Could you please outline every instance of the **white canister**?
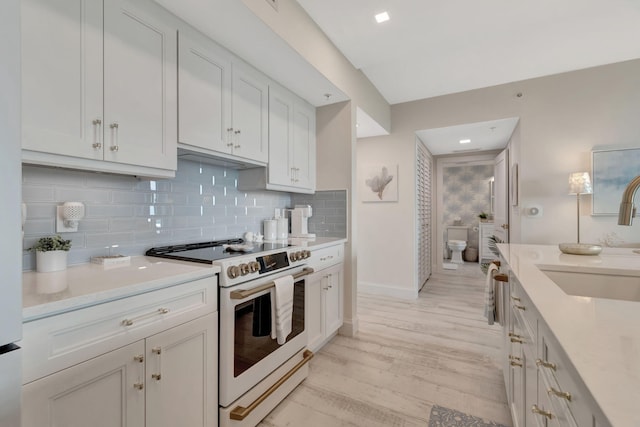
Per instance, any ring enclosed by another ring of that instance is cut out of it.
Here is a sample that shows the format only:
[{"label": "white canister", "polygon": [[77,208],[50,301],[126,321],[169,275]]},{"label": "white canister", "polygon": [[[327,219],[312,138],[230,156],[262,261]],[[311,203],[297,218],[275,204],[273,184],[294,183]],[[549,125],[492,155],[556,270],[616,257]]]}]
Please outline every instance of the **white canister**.
[{"label": "white canister", "polygon": [[278,218],[277,221],[277,239],[279,240],[283,240],[288,238],[288,220],[285,216],[285,218]]},{"label": "white canister", "polygon": [[277,220],[273,219],[263,220],[263,231],[264,239],[268,241],[272,241],[277,239]]}]

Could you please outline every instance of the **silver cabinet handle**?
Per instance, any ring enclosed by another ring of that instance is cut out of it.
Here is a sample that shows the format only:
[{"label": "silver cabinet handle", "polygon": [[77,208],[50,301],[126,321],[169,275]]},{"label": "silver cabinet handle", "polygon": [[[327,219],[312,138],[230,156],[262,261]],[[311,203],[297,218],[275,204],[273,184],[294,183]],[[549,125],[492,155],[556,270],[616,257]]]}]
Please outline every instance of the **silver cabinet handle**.
[{"label": "silver cabinet handle", "polygon": [[228,128],[227,129],[227,141],[228,141],[226,145],[228,147],[233,147],[234,143],[233,142],[233,129],[234,128],[230,127]]},{"label": "silver cabinet handle", "polygon": [[138,382],[134,383],[133,387],[138,390],[143,390],[144,386],[144,355],[134,355],[134,361],[138,362],[140,365],[138,378]]},{"label": "silver cabinet handle", "polygon": [[127,327],[131,326],[137,321],[139,321],[153,316],[166,314],[170,312],[170,309],[166,308],[160,308],[155,311],[145,314],[132,318],[123,319],[121,322],[122,327],[123,326],[127,326]]},{"label": "silver cabinet handle", "polygon": [[92,121],[92,122],[94,133],[94,142],[92,145],[93,148],[97,150],[102,148],[101,137],[100,139],[101,131],[101,126],[102,122],[101,119],[96,119]]},{"label": "silver cabinet handle", "polygon": [[162,348],[160,347],[154,347],[151,352],[157,355],[157,373],[152,374],[151,376],[154,380],[159,381],[161,380],[161,370],[162,372],[161,364],[161,360]]},{"label": "silver cabinet handle", "polygon": [[235,130],[234,133],[236,137],[235,141],[234,148],[241,148],[241,146],[239,142],[239,140],[241,132],[240,130]]},{"label": "silver cabinet handle", "polygon": [[111,134],[111,139],[112,137],[111,143],[110,150],[116,153],[119,149],[119,139],[118,130],[119,126],[118,123],[114,122],[114,123],[110,124]]}]

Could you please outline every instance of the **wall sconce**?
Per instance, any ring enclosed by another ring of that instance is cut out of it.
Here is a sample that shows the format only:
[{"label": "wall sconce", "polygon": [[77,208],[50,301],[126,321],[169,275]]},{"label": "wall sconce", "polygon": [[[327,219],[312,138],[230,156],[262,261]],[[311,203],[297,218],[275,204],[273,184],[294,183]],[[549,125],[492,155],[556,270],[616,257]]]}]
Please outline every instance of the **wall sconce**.
[{"label": "wall sconce", "polygon": [[79,220],[83,219],[85,215],[85,207],[83,203],[79,202],[66,202],[62,205],[57,207],[56,232],[77,232]]}]

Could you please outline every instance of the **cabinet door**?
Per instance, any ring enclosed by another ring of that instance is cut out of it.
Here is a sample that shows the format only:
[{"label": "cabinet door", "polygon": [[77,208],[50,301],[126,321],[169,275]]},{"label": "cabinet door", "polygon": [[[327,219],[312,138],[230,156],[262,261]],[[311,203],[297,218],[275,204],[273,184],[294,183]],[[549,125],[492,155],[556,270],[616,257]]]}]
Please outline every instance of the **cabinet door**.
[{"label": "cabinet door", "polygon": [[28,150],[102,160],[103,154],[101,143],[102,99],[102,10],[103,0],[23,0],[22,5],[22,103],[22,148]]},{"label": "cabinet door", "polygon": [[179,68],[178,72],[179,94],[179,143],[224,153],[231,153],[232,146],[229,128],[230,124],[231,104],[230,96],[231,80],[231,63],[223,49],[210,42],[198,41],[182,32],[179,35]]},{"label": "cabinet door", "polygon": [[274,86],[269,86],[269,150],[268,183],[273,184],[290,186],[294,184],[293,172],[294,174],[291,145],[293,136],[292,127],[294,114],[292,96],[286,92]]},{"label": "cabinet door", "polygon": [[217,388],[217,369],[218,365],[217,338],[218,325],[217,314],[210,314],[153,336],[146,339],[147,380],[147,400],[146,417],[148,426],[159,427],[206,427],[217,426],[217,411],[218,407]]},{"label": "cabinet door", "polygon": [[267,119],[268,105],[268,85],[258,73],[243,66],[234,64],[232,82],[232,101],[233,155],[266,163],[268,159],[268,123]]},{"label": "cabinet door", "polygon": [[324,317],[322,312],[323,304],[323,295],[325,291],[323,289],[326,280],[325,275],[319,272],[308,276],[306,280],[305,297],[305,328],[307,332],[308,340],[308,348],[313,351],[317,351],[324,339]]},{"label": "cabinet door", "polygon": [[124,0],[113,0],[105,2],[104,37],[104,92],[105,160],[116,162],[174,170],[177,164],[177,86],[176,82],[177,32],[175,28],[165,24],[149,6]]},{"label": "cabinet door", "polygon": [[343,297],[342,293],[343,283],[343,264],[338,264],[326,270],[326,278],[324,284],[324,290],[325,294],[324,298],[325,328],[325,338],[337,331],[339,327],[343,325]]},{"label": "cabinet door", "polygon": [[139,341],[30,383],[23,386],[22,427],[132,427],[145,426],[144,353],[144,343]]},{"label": "cabinet door", "polygon": [[292,146],[293,152],[294,180],[294,185],[300,188],[315,189],[316,169],[316,160],[315,117],[315,111],[312,107],[300,102],[295,104],[294,108],[293,123],[293,142]]}]

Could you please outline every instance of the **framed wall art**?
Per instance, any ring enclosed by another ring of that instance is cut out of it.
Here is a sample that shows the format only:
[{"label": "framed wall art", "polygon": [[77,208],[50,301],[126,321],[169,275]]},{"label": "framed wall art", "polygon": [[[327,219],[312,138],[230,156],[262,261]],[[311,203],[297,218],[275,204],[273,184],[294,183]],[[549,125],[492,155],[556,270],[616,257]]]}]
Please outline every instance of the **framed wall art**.
[{"label": "framed wall art", "polygon": [[398,164],[388,165],[380,164],[378,165],[367,165],[363,166],[363,173],[360,179],[360,188],[361,200],[364,202],[398,202]]},{"label": "framed wall art", "polygon": [[640,175],[640,147],[638,148],[629,148],[594,150],[592,152],[592,176],[593,180],[592,215],[617,215],[624,190],[629,182],[636,176]]}]

